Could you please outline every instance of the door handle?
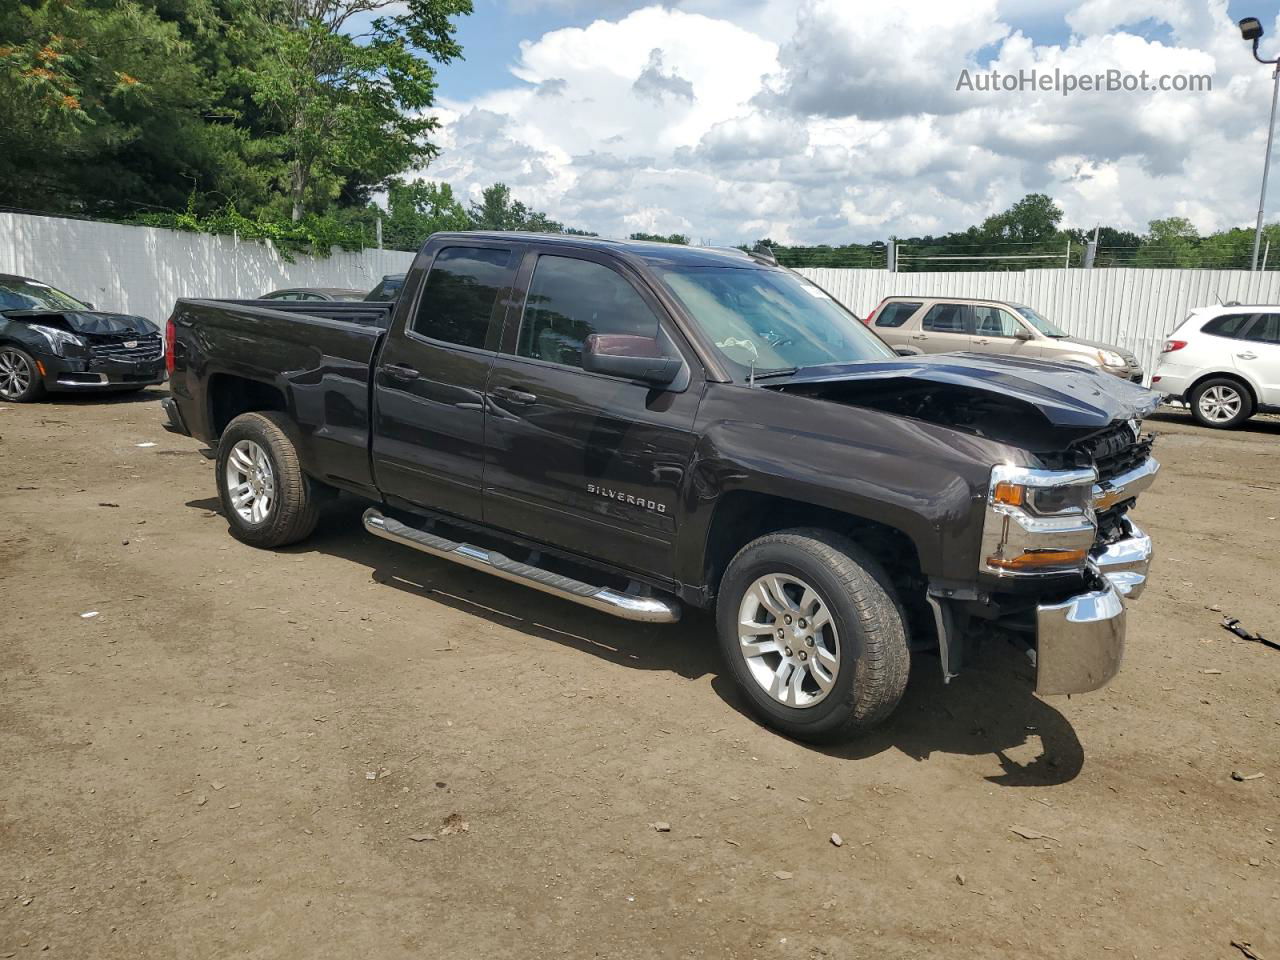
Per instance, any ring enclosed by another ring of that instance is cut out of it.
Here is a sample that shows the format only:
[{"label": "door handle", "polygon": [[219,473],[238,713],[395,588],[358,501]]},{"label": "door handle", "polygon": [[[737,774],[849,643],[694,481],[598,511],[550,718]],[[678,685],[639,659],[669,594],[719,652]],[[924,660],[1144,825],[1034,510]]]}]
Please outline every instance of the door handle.
[{"label": "door handle", "polygon": [[405,364],[385,364],[380,367],[380,371],[390,377],[395,379],[408,381],[420,378],[420,373],[417,369]]},{"label": "door handle", "polygon": [[918,334],[916,335],[912,335],[911,339],[916,340],[927,340],[929,336],[922,334]]},{"label": "door handle", "polygon": [[990,340],[985,338],[978,338],[975,342],[980,345],[986,345],[990,343]]},{"label": "door handle", "polygon": [[1251,360],[1257,358],[1257,355],[1251,352],[1245,352],[1241,353],[1237,353],[1236,356],[1241,359]]},{"label": "door handle", "polygon": [[497,387],[491,391],[494,396],[512,403],[524,405],[529,405],[535,403],[537,399],[536,395],[517,389],[510,387]]}]

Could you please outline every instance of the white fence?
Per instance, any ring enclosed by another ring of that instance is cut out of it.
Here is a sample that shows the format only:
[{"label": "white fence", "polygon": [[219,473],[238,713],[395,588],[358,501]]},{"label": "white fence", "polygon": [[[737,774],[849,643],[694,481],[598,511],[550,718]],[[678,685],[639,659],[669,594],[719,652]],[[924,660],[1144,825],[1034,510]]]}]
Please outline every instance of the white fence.
[{"label": "white fence", "polygon": [[52,285],[103,310],[137,314],[163,324],[178,297],[251,298],[284,287],[341,287],[369,290],[387,273],[404,272],[412,261],[412,253],[371,249],[356,253],[337,252],[327,258],[296,255],[293,263],[286,262],[275,249],[260,243],[226,237],[153,228],[0,212],[0,272],[27,276]]},{"label": "white fence", "polygon": [[1028,305],[1074,335],[1130,348],[1149,372],[1167,336],[1195,307],[1233,301],[1245,304],[1280,304],[1280,272],[1108,268],[1104,269],[1038,269],[1021,272],[897,273],[871,269],[803,269],[799,271],[825,288],[859,316],[864,317],[886,296],[901,295],[993,298]]},{"label": "white fence", "polygon": [[[231,238],[151,228],[0,212],[0,273],[14,273],[42,280],[107,310],[140,314],[162,322],[178,297],[250,298],[278,288],[294,286],[372,288],[384,274],[406,271],[413,254],[370,249],[323,258],[299,256],[290,264],[268,245]],[[802,269],[860,316],[865,316],[888,295],[928,295],[986,297],[1028,304],[1075,335],[1128,347],[1149,371],[1166,336],[1193,308],[1227,300],[1249,304],[1280,303],[1280,272],[1130,269],[1048,269],[992,273],[894,273],[870,269]]]}]

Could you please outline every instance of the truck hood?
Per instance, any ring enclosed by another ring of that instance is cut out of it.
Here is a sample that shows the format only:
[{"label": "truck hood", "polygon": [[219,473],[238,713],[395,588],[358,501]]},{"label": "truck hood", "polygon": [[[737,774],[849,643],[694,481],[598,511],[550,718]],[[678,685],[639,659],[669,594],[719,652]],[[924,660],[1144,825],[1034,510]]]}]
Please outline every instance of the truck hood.
[{"label": "truck hood", "polygon": [[65,311],[41,309],[3,311],[0,316],[11,321],[28,322],[60,327],[77,334],[96,335],[121,335],[134,334],[145,335],[157,333],[159,328],[149,320],[140,316],[94,311]]},{"label": "truck hood", "polygon": [[[803,368],[784,382],[760,384],[771,389],[870,406],[916,416],[905,406],[907,394],[921,395],[921,387],[934,385],[950,395],[977,395],[1034,409],[1054,427],[1101,428],[1117,420],[1143,419],[1159,404],[1160,395],[1141,386],[1077,364],[967,353],[927,355]],[[903,409],[895,409],[885,398],[903,397]]]}]

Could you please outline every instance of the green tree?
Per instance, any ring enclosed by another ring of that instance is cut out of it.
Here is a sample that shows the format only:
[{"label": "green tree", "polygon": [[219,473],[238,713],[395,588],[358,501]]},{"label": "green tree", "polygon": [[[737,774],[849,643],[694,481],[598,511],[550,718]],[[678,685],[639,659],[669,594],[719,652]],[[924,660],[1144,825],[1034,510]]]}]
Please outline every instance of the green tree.
[{"label": "green tree", "polygon": [[[461,55],[450,17],[471,13],[471,0],[270,0],[262,30],[268,54],[244,79],[253,101],[279,130],[271,142],[282,163],[280,182],[293,221],[300,221],[309,204],[323,209],[344,190],[365,191],[385,186],[397,174],[436,155],[439,149],[426,138],[439,126],[436,118],[424,112],[433,104],[436,85],[432,62],[444,64]],[[367,34],[352,35],[356,22],[375,13]]]},{"label": "green tree", "polygon": [[629,240],[668,243],[682,245],[689,245],[690,239],[687,235],[676,233],[668,235],[655,234],[640,232],[629,234]]},{"label": "green tree", "polygon": [[417,250],[429,235],[436,232],[469,230],[472,224],[463,206],[455,196],[449,184],[416,180],[410,183],[393,182],[388,190],[387,207],[383,230],[384,245],[394,249]]},{"label": "green tree", "polygon": [[1148,234],[1144,238],[1135,258],[1136,265],[1147,267],[1195,267],[1201,265],[1198,244],[1199,238],[1195,226],[1187,219],[1180,216],[1150,221]]},{"label": "green tree", "polygon": [[547,214],[532,209],[512,195],[509,187],[499,181],[482,191],[481,199],[470,204],[469,213],[474,229],[483,230],[544,232],[555,233],[564,232],[564,225],[549,218]]},{"label": "green tree", "polygon": [[987,240],[1028,243],[1045,243],[1058,240],[1058,226],[1063,217],[1063,210],[1046,194],[1028,194],[1005,211],[987,218],[982,225],[981,233]]},{"label": "green tree", "polygon": [[105,212],[148,205],[181,205],[196,178],[227,163],[227,154],[236,152],[235,138],[205,123],[202,115],[216,99],[217,85],[195,62],[194,47],[184,34],[184,24],[212,21],[216,12],[207,0],[195,0],[183,6],[184,23],[165,17],[153,3],[119,0],[79,3],[68,0],[0,4],[0,137],[0,202],[59,211]]}]

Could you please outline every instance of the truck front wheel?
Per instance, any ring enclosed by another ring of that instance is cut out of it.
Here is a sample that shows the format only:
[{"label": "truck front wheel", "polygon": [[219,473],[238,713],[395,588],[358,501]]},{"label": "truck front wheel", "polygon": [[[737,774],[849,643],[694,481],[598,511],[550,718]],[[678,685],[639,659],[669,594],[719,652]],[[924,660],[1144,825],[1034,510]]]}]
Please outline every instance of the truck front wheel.
[{"label": "truck front wheel", "polygon": [[318,485],[302,472],[295,440],[295,429],[286,416],[277,412],[244,413],[230,422],[220,439],[216,464],[217,483],[224,514],[234,537],[252,546],[270,549],[303,540],[313,532],[319,518]]},{"label": "truck front wheel", "polygon": [[753,711],[769,725],[796,739],[817,742],[838,741],[875,726],[893,711],[906,687],[909,659],[904,617],[888,578],[876,560],[845,537],[818,529],[795,529],[762,537],[746,545],[732,560],[722,580],[717,603],[717,628],[725,660]]}]

